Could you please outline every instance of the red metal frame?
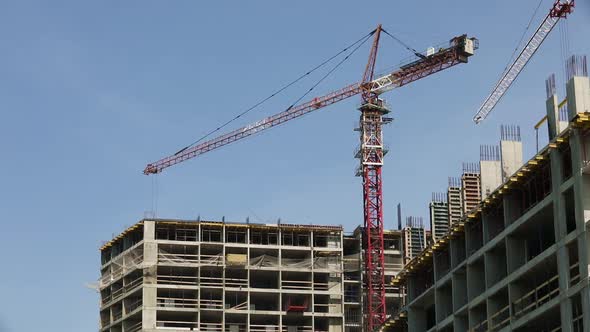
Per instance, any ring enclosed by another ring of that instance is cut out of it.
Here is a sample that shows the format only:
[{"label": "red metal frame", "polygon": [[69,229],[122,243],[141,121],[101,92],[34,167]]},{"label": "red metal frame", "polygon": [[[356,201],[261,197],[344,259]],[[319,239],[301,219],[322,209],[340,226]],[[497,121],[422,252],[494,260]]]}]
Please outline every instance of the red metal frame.
[{"label": "red metal frame", "polygon": [[308,302],[308,298],[305,298],[302,304],[300,305],[291,303],[292,298],[289,298],[287,303],[286,310],[288,312],[304,312],[308,309],[309,305]]},{"label": "red metal frame", "polygon": [[384,266],[383,211],[382,206],[382,165],[368,165],[364,167],[363,176],[363,193],[365,237],[365,262],[366,306],[366,324],[368,331],[373,331],[382,325],[386,320],[385,293]]},{"label": "red metal frame", "polygon": [[[317,97],[307,102],[298,105],[249,125],[183,150],[173,155],[161,159],[146,166],[143,173],[147,175],[160,173],[165,169],[223,146],[247,137],[343,100],[363,92],[363,100],[375,99],[378,94],[410,83],[465,61],[461,57],[458,50],[458,45],[454,45],[425,59],[414,62],[373,81],[373,73],[375,66],[378,42],[372,46],[369,64],[368,62],[363,81],[349,85],[324,96]],[[374,37],[379,37],[381,29],[377,29]],[[376,82],[381,82],[381,85]]]},{"label": "red metal frame", "polygon": [[253,124],[243,127],[221,136],[205,142],[155,162],[147,165],[143,172],[147,175],[159,173],[166,168],[190,159],[233,142],[247,137],[266,129],[273,127],[311,112],[322,108],[361,93],[361,88],[360,83],[356,83],[333,92],[327,95],[315,98],[307,102],[288,109],[287,110],[261,120]]},{"label": "red metal frame", "polygon": [[380,23],[374,33],[374,40],[370,52],[368,62],[365,69],[361,83],[363,87],[363,91],[362,96],[364,102],[370,102],[368,101],[376,96],[376,94],[371,91],[367,85],[367,83],[371,82],[374,77],[374,73],[380,36],[382,30],[382,26]]},{"label": "red metal frame", "polygon": [[[365,283],[366,287],[365,324],[369,332],[373,331],[383,325],[386,320],[384,268],[384,252],[382,196],[382,165],[384,152],[382,138],[382,122],[383,109],[376,106],[382,106],[376,94],[369,89],[365,88],[362,94],[363,104],[360,109],[361,113],[360,125],[361,133],[361,166],[363,180],[364,230],[365,240]],[[373,79],[381,30],[381,24],[376,30],[367,65],[362,80],[362,86],[366,87]]]},{"label": "red metal frame", "polygon": [[567,15],[572,13],[575,6],[575,0],[566,1],[562,2],[561,0],[556,0],[551,10],[550,11],[549,16],[555,18],[563,18],[567,17]]}]

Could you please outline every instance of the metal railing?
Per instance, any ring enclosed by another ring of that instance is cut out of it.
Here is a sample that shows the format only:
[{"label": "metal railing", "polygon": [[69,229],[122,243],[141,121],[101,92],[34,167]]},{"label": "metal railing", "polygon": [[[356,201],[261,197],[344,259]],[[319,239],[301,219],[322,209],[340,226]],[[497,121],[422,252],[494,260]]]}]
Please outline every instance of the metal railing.
[{"label": "metal railing", "polygon": [[248,281],[247,279],[235,278],[226,278],[225,281],[225,287],[230,287],[237,288],[244,287],[248,287]]},{"label": "metal railing", "polygon": [[570,266],[570,286],[572,286],[579,282],[580,281],[579,262],[576,263]]},{"label": "metal railing", "polygon": [[475,325],[471,330],[470,328],[469,332],[484,332],[488,331],[488,322],[489,321],[485,320]]},{"label": "metal railing", "polygon": [[123,314],[123,312],[122,307],[120,310],[114,311],[112,313],[112,320],[113,322],[118,320],[118,319],[122,318]]},{"label": "metal railing", "polygon": [[142,300],[143,299],[139,298],[135,300],[135,301],[125,305],[125,310],[127,316],[129,314],[138,308],[142,306]]},{"label": "metal railing", "polygon": [[199,304],[199,308],[202,309],[223,309],[224,305],[223,306],[223,302],[221,299],[217,300],[213,299],[201,299]]},{"label": "metal railing", "polygon": [[199,329],[200,331],[209,332],[219,332],[223,331],[223,324],[221,323],[201,323]]},{"label": "metal railing", "polygon": [[494,314],[489,318],[489,329],[493,331],[499,330],[508,325],[509,325],[510,321],[510,307],[511,306],[507,305],[503,308],[502,308]]},{"label": "metal railing", "polygon": [[[114,262],[112,264],[118,267],[111,267],[111,271],[106,273],[99,279],[100,287],[103,288],[107,286],[132,271],[136,269],[143,261],[143,254],[138,254],[138,255],[122,265],[118,263]],[[128,253],[120,259],[121,263],[125,262],[131,255],[135,254],[135,251],[133,251]]]},{"label": "metal railing", "polygon": [[[226,323],[226,325],[224,331],[225,332],[246,332],[247,330],[247,326],[246,324],[230,323]],[[231,327],[234,327],[237,326],[237,331]]]},{"label": "metal railing", "polygon": [[204,287],[223,287],[223,278],[221,277],[205,277],[201,276],[199,279],[199,286]]},{"label": "metal railing", "polygon": [[140,321],[132,325],[126,327],[125,330],[125,331],[130,332],[136,332],[141,330],[142,328],[142,322]]},{"label": "metal railing", "polygon": [[535,309],[554,298],[559,294],[558,275],[557,275],[543,283],[520,298],[512,303],[514,315],[515,317],[519,317]]},{"label": "metal railing", "polygon": [[310,281],[287,280],[282,280],[281,284],[281,288],[285,289],[306,290],[311,290],[312,288],[312,282]]},{"label": "metal railing", "polygon": [[[298,326],[294,329],[295,331],[296,332],[314,332],[312,326]],[[291,330],[289,330],[289,326],[283,326],[281,330],[283,332],[294,332]],[[320,330],[315,330],[315,332],[317,332]]]},{"label": "metal railing", "polygon": [[163,308],[178,308],[195,309],[199,309],[199,300],[197,299],[178,298],[166,297],[157,297],[156,300],[157,306]]},{"label": "metal railing", "polygon": [[136,287],[143,284],[143,277],[139,277],[128,284],[121,287],[116,290],[111,292],[111,294],[106,295],[102,297],[102,304],[106,304],[113,301],[117,300],[122,297],[128,292]]},{"label": "metal railing", "polygon": [[[198,324],[197,322],[187,321],[183,321],[161,320],[157,320],[156,323],[156,327],[159,328],[169,328],[188,329],[186,330],[192,329],[190,328],[197,329],[198,328]],[[221,331],[221,328],[220,330],[217,331]]]},{"label": "metal railing", "polygon": [[158,284],[162,284],[183,285],[192,285],[197,286],[198,284],[198,277],[196,276],[184,276],[162,275],[158,275],[156,279]]},{"label": "metal railing", "polygon": [[250,332],[278,332],[279,330],[279,326],[277,325],[267,325],[251,324],[250,327]]},{"label": "metal railing", "polygon": [[161,263],[184,264],[199,264],[199,254],[182,254],[170,253],[158,252],[158,262]]}]

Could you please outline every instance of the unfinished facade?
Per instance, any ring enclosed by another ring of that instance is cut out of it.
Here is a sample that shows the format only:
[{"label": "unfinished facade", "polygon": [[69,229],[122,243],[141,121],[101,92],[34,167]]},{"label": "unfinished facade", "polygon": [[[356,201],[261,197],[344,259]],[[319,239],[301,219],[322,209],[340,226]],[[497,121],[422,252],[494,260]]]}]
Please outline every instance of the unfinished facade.
[{"label": "unfinished facade", "polygon": [[462,196],[461,200],[462,204],[462,214],[464,215],[475,208],[479,204],[481,200],[481,180],[479,164],[475,163],[463,163],[463,173],[461,177],[461,190]]},{"label": "unfinished facade", "polygon": [[449,206],[447,200],[447,195],[443,193],[433,193],[431,202],[429,203],[430,223],[430,227],[432,239],[434,241],[438,240],[441,237],[448,232],[449,227],[450,223],[449,218]]},{"label": "unfinished facade", "polygon": [[[387,322],[387,331],[513,331],[580,332],[590,330],[590,288],[589,283],[590,245],[589,219],[590,215],[590,86],[584,60],[572,58],[568,70],[567,97],[560,103],[553,86],[548,84],[547,114],[554,119],[548,123],[550,143],[523,165],[517,165],[521,148],[519,130],[503,127],[501,147],[502,159],[501,175],[505,180],[442,238],[405,266],[393,283],[407,289],[406,305]],[[559,123],[559,109],[566,105],[570,119],[567,127]]]},{"label": "unfinished facade", "polygon": [[408,261],[412,259],[418,255],[426,247],[427,243],[427,232],[424,227],[423,220],[421,217],[413,217],[411,216],[406,218],[406,225],[402,231],[402,236],[404,243],[404,262]]},{"label": "unfinished facade", "polygon": [[[363,230],[359,227],[352,234],[344,235],[340,226],[286,225],[272,225],[156,219],[142,221],[131,227],[101,248],[102,263],[100,284],[101,306],[100,315],[101,331],[128,332],[166,330],[220,332],[306,332],[316,331],[337,332],[362,332],[364,299],[363,274],[364,269],[362,243]],[[385,251],[386,301],[389,315],[401,308],[402,296],[398,287],[388,284],[403,267],[402,231],[385,230]]]},{"label": "unfinished facade", "polygon": [[319,226],[240,224],[170,220],[143,220],[101,248],[102,262],[100,286],[101,302],[100,319],[102,331],[125,332],[167,330],[195,330],[211,332],[280,332],[343,331],[344,320],[343,235],[341,227]]},{"label": "unfinished facade", "polygon": [[463,198],[461,186],[461,179],[459,178],[450,177],[448,181],[447,197],[448,209],[449,220],[450,224],[453,224],[461,219],[463,215],[463,204],[462,200]]},{"label": "unfinished facade", "polygon": [[[364,253],[362,249],[363,238],[363,228],[359,227],[351,234],[344,236],[344,246],[343,250],[344,258],[344,290],[345,332],[359,332],[364,331],[364,321],[363,310],[366,299],[363,285],[364,279]],[[390,281],[402,270],[404,261],[402,231],[396,230],[384,230],[384,256],[386,303],[386,310],[387,315],[391,315],[396,312],[401,308],[403,300],[403,295],[400,291],[399,287],[391,285]]]}]

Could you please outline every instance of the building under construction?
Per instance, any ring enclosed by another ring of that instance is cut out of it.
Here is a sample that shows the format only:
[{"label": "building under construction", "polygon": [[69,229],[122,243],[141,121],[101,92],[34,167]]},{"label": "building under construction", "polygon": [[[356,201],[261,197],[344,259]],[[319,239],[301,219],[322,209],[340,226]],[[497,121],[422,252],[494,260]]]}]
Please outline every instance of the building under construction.
[{"label": "building under construction", "polygon": [[[262,332],[361,331],[363,324],[363,281],[362,228],[346,235],[340,226],[235,223],[176,220],[144,219],[101,247],[102,262],[100,283],[101,309],[100,313],[101,331],[123,332],[169,330],[195,330],[211,332]],[[385,231],[385,273],[387,280],[386,299],[389,316],[401,309],[402,297],[397,286],[388,285],[403,267],[401,231]]]},{"label": "building under construction", "polygon": [[[500,148],[482,147],[480,168],[481,194],[483,199],[472,208],[465,211],[465,215],[450,227],[448,232],[407,263],[391,284],[402,288],[407,295],[402,310],[390,317],[384,328],[389,331],[588,331],[590,324],[590,290],[589,286],[590,238],[588,223],[590,216],[590,107],[590,88],[585,57],[573,57],[568,60],[566,96],[561,102],[557,95],[554,76],[547,80],[547,122],[549,143],[527,162],[522,163],[522,146],[519,127],[502,126]],[[566,112],[568,122],[562,121]]]},{"label": "building under construction", "polygon": [[[302,103],[291,105],[284,111],[205,141],[200,140],[145,166],[144,175],[154,174],[218,148],[359,94],[361,98],[359,123],[360,143],[355,155],[360,161],[356,174],[362,178],[363,202],[363,226],[346,235],[341,226],[232,223],[220,221],[144,219],[102,246],[100,331],[126,332],[165,330],[219,332],[286,332],[481,331],[512,330],[581,331],[590,326],[590,296],[588,290],[588,244],[586,226],[588,164],[586,143],[590,126],[590,90],[585,59],[573,57],[568,63],[567,98],[558,103],[554,78],[547,81],[547,119],[550,143],[523,166],[520,127],[503,125],[499,147],[482,147],[480,164],[464,164],[462,176],[450,180],[445,203],[443,195],[430,204],[432,232],[425,229],[421,217],[411,217],[406,227],[393,231],[384,230],[382,165],[387,149],[383,139],[382,126],[391,122],[390,108],[380,95],[468,61],[478,48],[478,39],[462,35],[452,38],[447,45],[419,53],[379,26],[333,58],[352,48],[325,78],[365,42],[373,39],[362,80]],[[545,19],[501,77],[473,119],[477,124],[486,118],[560,19],[572,13],[576,1],[555,0]],[[381,76],[374,75],[381,33],[397,41],[414,54],[412,60]],[[286,89],[300,79],[278,90]]]},{"label": "building under construction", "polygon": [[[384,231],[384,264],[387,322],[380,329],[391,331],[583,331],[590,323],[589,252],[590,236],[586,225],[590,209],[588,186],[590,181],[590,85],[584,58],[571,58],[566,98],[560,102],[552,79],[548,79],[547,119],[550,142],[528,161],[522,163],[522,144],[518,126],[502,126],[499,146],[481,146],[479,166],[464,166],[462,179],[450,181],[447,199],[448,218],[436,208],[436,218],[447,223],[448,230],[431,240],[419,217],[409,217],[401,230]],[[311,332],[364,331],[366,301],[364,249],[364,229],[360,227],[346,234],[341,226],[235,223],[211,221],[144,219],[101,247],[100,310],[101,331],[124,332],[167,330],[219,332]],[[461,205],[461,217],[452,214]],[[569,123],[562,121],[564,112],[568,114]],[[444,195],[436,195],[435,200],[444,201]]]}]

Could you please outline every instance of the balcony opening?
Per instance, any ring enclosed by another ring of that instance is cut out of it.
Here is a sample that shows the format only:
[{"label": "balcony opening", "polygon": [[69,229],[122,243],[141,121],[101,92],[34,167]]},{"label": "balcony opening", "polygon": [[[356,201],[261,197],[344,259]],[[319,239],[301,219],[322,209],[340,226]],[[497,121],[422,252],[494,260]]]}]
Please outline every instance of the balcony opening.
[{"label": "balcony opening", "polygon": [[269,230],[263,229],[261,230],[253,228],[250,232],[250,244],[267,245],[278,245],[278,233],[276,230],[268,229]]},{"label": "balcony opening", "polygon": [[572,175],[573,173],[573,166],[571,153],[571,149],[569,145],[570,144],[565,144],[565,148],[559,149],[561,161],[562,181],[563,182],[567,181]]},{"label": "balcony opening", "polygon": [[569,188],[563,195],[564,208],[565,208],[566,227],[567,235],[576,229],[575,207],[574,194],[573,188]]}]

